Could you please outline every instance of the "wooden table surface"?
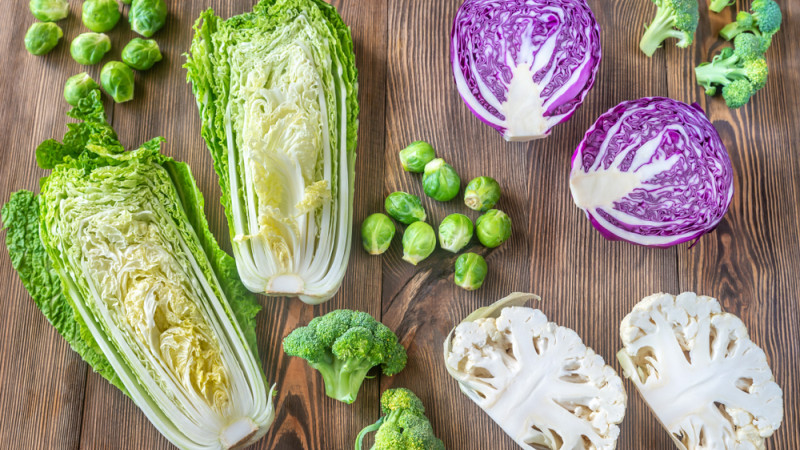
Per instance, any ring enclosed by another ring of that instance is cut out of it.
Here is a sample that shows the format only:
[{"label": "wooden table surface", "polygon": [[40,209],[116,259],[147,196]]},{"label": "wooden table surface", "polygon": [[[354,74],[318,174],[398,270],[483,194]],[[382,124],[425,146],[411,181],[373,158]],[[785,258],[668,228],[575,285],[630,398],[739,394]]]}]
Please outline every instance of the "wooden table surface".
[{"label": "wooden table surface", "polygon": [[[457,95],[449,65],[449,35],[452,19],[461,0],[336,0],[335,4],[353,32],[359,74],[360,122],[356,179],[353,252],[344,284],[336,298],[315,308],[290,299],[260,297],[264,308],[258,318],[259,347],[267,377],[278,385],[277,415],[270,432],[256,447],[267,449],[349,449],[360,429],[379,418],[379,392],[390,387],[409,387],[423,399],[436,432],[450,449],[513,449],[518,447],[475,405],[462,395],[444,368],[441,353],[443,337],[468,313],[513,291],[535,292],[543,298],[539,306],[550,319],[573,329],[617,370],[618,324],[636,302],[650,293],[693,291],[717,297],[725,309],[742,317],[753,340],[765,350],[778,383],[784,388],[784,424],[766,444],[771,449],[800,449],[798,360],[800,356],[800,140],[796,137],[800,126],[800,1],[783,0],[784,23],[767,55],[771,71],[767,86],[744,108],[731,112],[719,98],[708,98],[695,83],[691,68],[724,45],[715,34],[736,13],[732,7],[710,18],[702,0],[696,44],[684,51],[669,45],[650,60],[638,51],[638,39],[656,9],[650,1],[589,0],[602,29],[604,56],[595,87],[570,122],[558,126],[548,139],[527,143],[507,143],[470,113]],[[734,162],[735,194],[731,208],[715,232],[702,238],[694,248],[649,249],[603,239],[574,205],[567,186],[571,154],[597,116],[619,102],[644,96],[667,96],[686,102],[697,102],[708,112]],[[156,449],[170,447],[129,399],[88,368],[37,310],[11,267],[7,252],[0,250],[0,416],[0,443],[18,448]],[[453,285],[453,255],[441,250],[415,268],[401,260],[399,238],[383,257],[370,257],[359,247],[358,225],[369,213],[381,211],[385,195],[401,189],[422,196],[434,224],[447,214],[467,210],[460,202],[438,203],[423,197],[419,176],[402,172],[396,152],[417,138],[429,140],[465,181],[482,174],[497,178],[505,190],[499,207],[511,216],[515,228],[511,241],[492,251],[473,245],[487,260],[491,271],[481,291],[466,292]],[[65,79],[83,69],[69,57],[68,42],[83,30],[79,17],[80,1],[71,0],[70,17],[61,23],[66,36],[50,55],[35,58],[25,51],[22,38],[33,19],[24,0],[6,1],[0,24],[0,203],[17,189],[38,190],[38,179],[45,174],[34,163],[34,148],[40,141],[63,136],[68,106],[61,97]],[[191,26],[201,10],[212,6],[224,18],[250,9],[254,1],[171,1],[168,25],[154,36],[166,57],[153,70],[136,74],[135,101],[119,105],[106,101],[108,114],[123,143],[130,148],[154,136],[166,137],[165,153],[190,164],[206,199],[206,210],[212,230],[226,249],[230,248],[216,175],[200,132],[200,119],[182,67],[192,34]],[[366,380],[353,406],[327,399],[319,375],[299,359],[286,357],[279,346],[284,335],[313,318],[339,307],[368,311],[395,330],[410,354],[407,367],[400,375]],[[619,449],[671,449],[673,445],[628,381],[628,410],[621,428]],[[110,34],[114,47],[102,62],[118,58],[123,45],[134,36],[124,18]],[[100,65],[87,69],[99,80]]]}]

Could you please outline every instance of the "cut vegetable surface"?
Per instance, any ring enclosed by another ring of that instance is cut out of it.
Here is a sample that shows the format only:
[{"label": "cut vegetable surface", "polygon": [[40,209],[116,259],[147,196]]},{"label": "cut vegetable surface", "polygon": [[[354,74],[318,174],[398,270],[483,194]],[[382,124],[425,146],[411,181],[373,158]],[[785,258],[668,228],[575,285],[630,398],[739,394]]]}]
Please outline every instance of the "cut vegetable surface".
[{"label": "cut vegetable surface", "polygon": [[444,357],[447,369],[458,382],[461,390],[480,407],[512,438],[524,449],[614,449],[619,433],[619,424],[624,417],[627,399],[620,377],[591,349],[585,346],[579,336],[572,330],[548,321],[541,311],[522,306],[537,295],[514,293],[490,306],[476,310],[452,331],[444,343]]},{"label": "cut vegetable surface", "polygon": [[181,448],[214,449],[251,444],[265,434],[274,417],[272,398],[258,360],[254,318],[260,307],[238,279],[232,258],[221,250],[209,230],[203,211],[203,199],[187,166],[160,154],[161,138],[153,139],[134,151],[125,152],[105,118],[98,89],[93,89],[69,115],[84,122],[70,125],[62,143],[48,139],[37,148],[36,155],[40,167],[55,170],[43,180],[39,198],[26,191],[16,192],[3,208],[3,222],[8,232],[6,242],[13,265],[39,308],[65,339],[95,370],[128,395],[166,439]]},{"label": "cut vegetable surface", "polygon": [[592,12],[584,0],[466,0],[457,12],[451,34],[451,63],[458,92],[471,111],[483,122],[494,128],[510,141],[525,141],[547,136],[554,126],[569,119],[582,102],[593,84],[601,57],[600,31]]},{"label": "cut vegetable surface", "polygon": [[354,171],[358,108],[356,72],[350,32],[333,7],[320,0],[263,0],[254,6],[253,12],[223,20],[209,10],[201,14],[186,66],[202,119],[202,134],[212,154],[220,182],[235,258],[243,281],[250,290],[271,295],[295,295],[309,303],[321,303],[336,294],[347,267],[352,238]]},{"label": "cut vegetable surface", "polygon": [[575,204],[584,210],[592,225],[608,240],[622,240],[645,246],[666,247],[697,239],[717,226],[727,210],[733,195],[733,170],[728,154],[717,132],[698,105],[691,106],[671,99],[655,97],[623,102],[602,115],[589,130],[573,155],[570,187]]},{"label": "cut vegetable surface", "polygon": [[679,449],[764,449],[764,440],[780,426],[783,414],[782,390],[775,382],[763,350],[750,340],[745,325],[736,315],[723,312],[716,299],[688,292],[677,296],[660,293],[645,298],[621,321],[620,334],[624,347],[617,355],[626,377],[630,378],[648,405],[668,432]]}]

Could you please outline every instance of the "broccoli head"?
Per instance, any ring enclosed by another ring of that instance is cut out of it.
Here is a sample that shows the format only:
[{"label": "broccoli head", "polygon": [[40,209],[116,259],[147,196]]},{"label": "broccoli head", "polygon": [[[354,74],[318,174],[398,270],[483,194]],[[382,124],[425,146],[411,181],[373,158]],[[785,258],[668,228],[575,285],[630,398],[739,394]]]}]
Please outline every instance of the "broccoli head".
[{"label": "broccoli head", "polygon": [[393,376],[405,367],[407,356],[404,347],[399,343],[396,335],[387,327],[366,313],[343,309],[334,311],[312,320],[307,326],[298,328],[284,338],[283,345],[286,355],[304,358],[310,365],[322,374],[327,396],[349,404],[354,402],[360,388],[370,369],[380,365],[384,374]]},{"label": "broccoli head", "polygon": [[698,25],[698,0],[653,0],[657,7],[657,12],[655,18],[647,28],[640,42],[640,49],[650,58],[667,38],[678,38],[677,46],[683,48],[687,47],[692,44],[695,32]]},{"label": "broccoli head", "polygon": [[410,390],[403,388],[385,390],[381,398],[382,416],[376,423],[365,428],[358,435],[355,446],[355,450],[361,450],[364,437],[371,432],[376,431],[375,442],[371,450],[444,450],[444,445],[434,434],[430,423],[425,414],[424,406],[419,398]]},{"label": "broccoli head", "polygon": [[760,36],[771,36],[779,30],[782,20],[782,14],[779,5],[773,0],[754,0],[751,5],[751,13],[741,12],[737,13],[736,20],[722,28],[720,34],[724,39],[729,40],[744,32],[750,32]]},{"label": "broccoli head", "polygon": [[704,87],[707,95],[716,95],[718,87],[722,86],[722,93],[727,105],[731,108],[737,108],[746,104],[754,93],[765,86],[768,74],[768,67],[762,51],[762,42],[760,37],[750,33],[741,33],[734,38],[735,49],[725,48],[708,63],[703,63],[695,68],[695,72],[698,84]]}]

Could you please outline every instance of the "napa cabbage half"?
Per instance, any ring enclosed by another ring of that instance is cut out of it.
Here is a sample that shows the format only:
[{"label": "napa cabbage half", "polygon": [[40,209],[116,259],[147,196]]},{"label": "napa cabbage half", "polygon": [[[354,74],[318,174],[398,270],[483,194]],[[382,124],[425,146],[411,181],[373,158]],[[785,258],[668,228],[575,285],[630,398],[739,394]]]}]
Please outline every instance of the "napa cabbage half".
[{"label": "napa cabbage half", "polygon": [[350,32],[333,7],[320,0],[262,0],[248,13],[223,20],[208,9],[199,17],[186,67],[201,117],[203,136],[212,155],[220,183],[236,262],[243,282],[251,291],[265,294],[297,296],[307,303],[321,303],[336,294],[346,271],[351,246],[355,152],[358,122],[357,78]]},{"label": "napa cabbage half", "polygon": [[105,118],[98,90],[69,113],[84,122],[71,124],[62,144],[50,139],[37,148],[37,159],[42,167],[55,169],[42,182],[39,197],[25,190],[14,193],[2,212],[12,263],[40,309],[68,342],[93,368],[128,395],[165,437],[180,448],[213,449],[249,444],[263,436],[274,419],[272,395],[259,365],[254,318],[260,307],[238,279],[233,259],[219,248],[203,215],[203,199],[187,166],[160,154],[160,137],[126,153]]}]

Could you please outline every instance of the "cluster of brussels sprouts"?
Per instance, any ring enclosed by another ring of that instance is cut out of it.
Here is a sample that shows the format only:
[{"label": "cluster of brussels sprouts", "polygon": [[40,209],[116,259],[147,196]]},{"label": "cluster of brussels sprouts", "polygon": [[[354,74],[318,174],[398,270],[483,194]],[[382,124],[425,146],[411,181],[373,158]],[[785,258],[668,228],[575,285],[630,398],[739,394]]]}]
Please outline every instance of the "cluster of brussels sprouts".
[{"label": "cluster of brussels sprouts", "polygon": [[[430,256],[436,248],[437,236],[432,226],[426,222],[428,217],[420,197],[404,192],[394,192],[387,197],[384,204],[387,215],[380,213],[371,214],[362,223],[361,231],[363,248],[371,255],[383,254],[389,247],[397,231],[392,219],[407,226],[402,237],[403,259],[415,265]],[[438,241],[441,248],[456,254],[466,247],[476,234],[483,247],[494,248],[505,242],[511,236],[511,221],[505,213],[493,208],[500,198],[501,190],[497,181],[490,177],[482,176],[469,181],[465,191],[464,202],[468,208],[485,213],[474,222],[464,214],[450,214],[441,221],[438,230]],[[423,141],[416,141],[398,153],[405,172],[423,173],[422,183],[425,194],[438,201],[450,201],[459,194],[461,180],[455,169],[436,155],[432,145]],[[455,283],[464,289],[473,290],[480,288],[488,272],[487,262],[480,254],[466,253],[459,256],[455,263]]]},{"label": "cluster of brussels sprouts", "polygon": [[[70,77],[65,84],[64,97],[69,104],[75,106],[88,92],[101,86],[118,104],[131,100],[134,93],[134,74],[132,69],[147,70],[163,58],[158,44],[150,39],[133,38],[123,49],[121,55],[122,62],[110,61],[101,69],[100,86],[85,72]],[[118,0],[85,0],[82,5],[81,17],[83,24],[91,31],[77,35],[70,44],[70,54],[75,61],[82,65],[97,65],[111,48],[111,40],[105,33],[115,27],[121,16]],[[25,35],[25,47],[32,55],[44,55],[51,51],[63,36],[61,28],[53,22],[66,18],[69,13],[69,6],[66,0],[31,0],[29,6],[33,15],[42,22],[34,23]],[[128,16],[132,30],[148,38],[165,25],[167,13],[166,0],[121,0],[128,5],[132,3]]]}]

